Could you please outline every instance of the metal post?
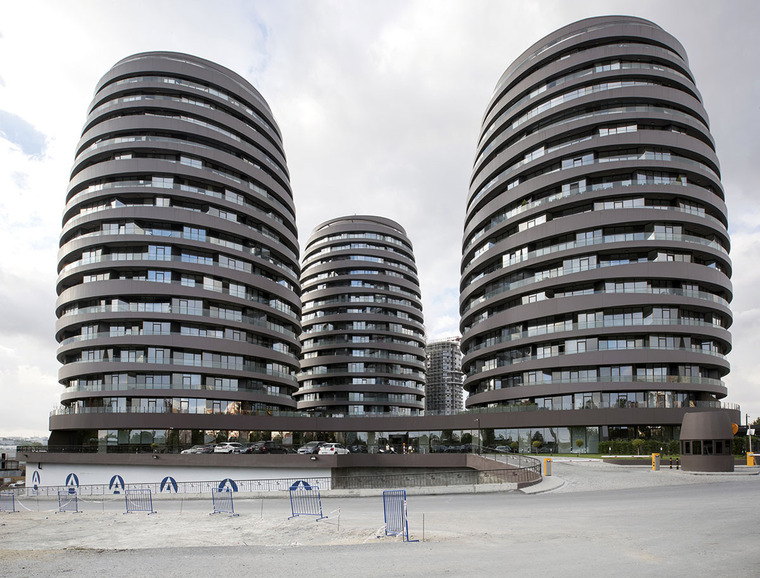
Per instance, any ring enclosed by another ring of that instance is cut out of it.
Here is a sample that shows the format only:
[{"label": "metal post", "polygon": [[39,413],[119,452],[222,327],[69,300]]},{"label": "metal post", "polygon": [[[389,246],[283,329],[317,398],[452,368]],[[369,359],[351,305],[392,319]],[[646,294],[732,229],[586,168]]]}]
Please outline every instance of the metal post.
[{"label": "metal post", "polygon": [[475,418],[476,426],[477,426],[478,444],[477,449],[478,447],[478,454],[481,454],[481,446],[482,442],[481,441],[480,426],[480,422],[479,418]]},{"label": "metal post", "polygon": [[750,429],[749,414],[745,414],[746,425],[748,434],[749,442],[749,452],[752,453],[752,437],[750,434]]}]

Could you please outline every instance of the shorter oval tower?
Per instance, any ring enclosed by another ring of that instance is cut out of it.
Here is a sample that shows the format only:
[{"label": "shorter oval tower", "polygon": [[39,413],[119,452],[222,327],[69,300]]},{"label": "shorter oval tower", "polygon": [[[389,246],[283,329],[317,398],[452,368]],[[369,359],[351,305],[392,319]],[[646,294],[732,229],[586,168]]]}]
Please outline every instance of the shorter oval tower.
[{"label": "shorter oval tower", "polygon": [[387,414],[412,416],[424,413],[425,357],[425,340],[420,290],[412,246],[404,229],[391,219],[373,216],[352,216],[332,219],[316,227],[306,246],[301,278],[303,309],[302,357],[298,391],[295,395],[299,408],[331,416],[351,416]]}]

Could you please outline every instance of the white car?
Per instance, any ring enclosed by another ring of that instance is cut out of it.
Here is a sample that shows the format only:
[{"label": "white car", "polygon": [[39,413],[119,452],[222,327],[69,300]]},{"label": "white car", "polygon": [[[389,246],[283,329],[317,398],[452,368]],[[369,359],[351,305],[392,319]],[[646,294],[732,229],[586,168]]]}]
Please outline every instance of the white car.
[{"label": "white car", "polygon": [[214,453],[241,453],[243,447],[241,443],[235,442],[225,442],[219,444],[214,447]]},{"label": "white car", "polygon": [[348,454],[351,452],[341,444],[337,443],[327,443],[319,447],[318,454],[321,455],[327,455]]}]

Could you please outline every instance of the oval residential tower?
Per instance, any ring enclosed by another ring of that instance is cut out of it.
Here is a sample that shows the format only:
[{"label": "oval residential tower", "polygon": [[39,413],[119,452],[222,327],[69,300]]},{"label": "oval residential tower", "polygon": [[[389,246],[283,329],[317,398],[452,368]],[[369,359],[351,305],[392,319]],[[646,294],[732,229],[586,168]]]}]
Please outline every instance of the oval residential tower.
[{"label": "oval residential tower", "polygon": [[[590,425],[679,423],[666,411],[686,407],[718,408],[727,391],[722,379],[729,372],[731,277],[726,207],[718,160],[706,113],[682,44],[655,24],[639,18],[611,16],[583,20],[560,29],[534,44],[509,67],[499,81],[485,113],[468,196],[461,271],[461,325],[468,408],[575,410],[594,408],[607,411],[568,421]],[[657,408],[661,413],[611,413],[622,408]],[[551,425],[557,418],[546,412],[535,424]]]},{"label": "oval residential tower", "polygon": [[146,444],[167,442],[203,443],[204,432],[229,430],[226,416],[295,408],[296,373],[298,366],[300,316],[298,248],[294,205],[280,132],[267,103],[246,80],[222,66],[186,54],[156,52],[133,55],[117,63],[98,83],[77,150],[67,194],[60,241],[57,314],[59,381],[65,388],[60,409],[50,418],[54,443]]}]

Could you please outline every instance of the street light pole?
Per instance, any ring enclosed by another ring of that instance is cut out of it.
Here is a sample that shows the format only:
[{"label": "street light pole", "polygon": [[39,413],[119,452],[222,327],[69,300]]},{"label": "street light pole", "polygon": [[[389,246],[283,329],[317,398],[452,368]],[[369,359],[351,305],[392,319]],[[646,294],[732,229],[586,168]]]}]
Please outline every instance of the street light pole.
[{"label": "street light pole", "polygon": [[747,434],[749,439],[749,453],[752,453],[752,437],[750,433],[750,430],[749,413],[745,414],[745,418],[747,430]]},{"label": "street light pole", "polygon": [[479,418],[475,418],[476,425],[477,429],[478,441],[478,454],[482,453],[481,452],[481,441],[480,426],[480,422]]}]

